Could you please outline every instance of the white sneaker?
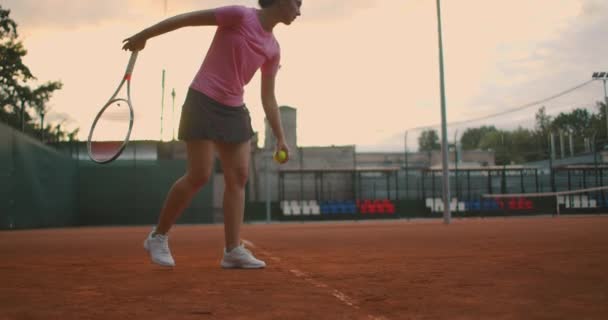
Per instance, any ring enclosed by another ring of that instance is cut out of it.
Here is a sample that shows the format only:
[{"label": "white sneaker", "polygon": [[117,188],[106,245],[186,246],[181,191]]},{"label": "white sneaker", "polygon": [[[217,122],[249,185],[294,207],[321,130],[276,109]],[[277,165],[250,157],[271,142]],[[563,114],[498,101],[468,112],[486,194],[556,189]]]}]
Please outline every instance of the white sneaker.
[{"label": "white sneaker", "polygon": [[224,249],[224,254],[221,263],[221,268],[233,268],[254,269],[263,268],[266,266],[265,262],[255,258],[252,253],[242,244],[228,252]]},{"label": "white sneaker", "polygon": [[152,230],[144,242],[144,248],[148,251],[153,262],[162,266],[171,267],[175,266],[175,262],[171,254],[168,244],[168,236],[159,234],[152,236],[155,231],[156,230]]}]

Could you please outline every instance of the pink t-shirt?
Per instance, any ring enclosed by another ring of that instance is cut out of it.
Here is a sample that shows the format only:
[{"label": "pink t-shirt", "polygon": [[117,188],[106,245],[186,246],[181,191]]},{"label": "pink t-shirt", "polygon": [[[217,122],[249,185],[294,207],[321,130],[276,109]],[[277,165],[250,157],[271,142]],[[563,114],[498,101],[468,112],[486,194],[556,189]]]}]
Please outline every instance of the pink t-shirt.
[{"label": "pink t-shirt", "polygon": [[190,87],[205,94],[216,101],[229,106],[243,106],[244,86],[249,83],[257,70],[261,68],[262,77],[274,76],[279,69],[280,55],[280,47],[272,32],[264,30],[258,18],[256,9],[239,6],[227,6],[216,9],[215,13],[218,26],[215,36],[204,60]]}]

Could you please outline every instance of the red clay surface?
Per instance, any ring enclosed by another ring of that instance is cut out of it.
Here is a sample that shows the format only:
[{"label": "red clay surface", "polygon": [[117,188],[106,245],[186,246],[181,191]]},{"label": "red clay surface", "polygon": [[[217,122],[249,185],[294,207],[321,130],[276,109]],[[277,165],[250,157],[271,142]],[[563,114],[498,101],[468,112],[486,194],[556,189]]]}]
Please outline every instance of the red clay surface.
[{"label": "red clay surface", "polygon": [[606,319],[608,315],[608,217],[563,217],[454,220],[448,227],[441,220],[253,225],[244,226],[243,237],[253,243],[253,251],[270,265],[264,270],[222,270],[219,266],[223,243],[223,226],[178,226],[172,231],[170,240],[177,267],[171,270],[152,265],[141,245],[149,227],[125,228],[93,228],[0,232],[0,319],[382,319]]}]

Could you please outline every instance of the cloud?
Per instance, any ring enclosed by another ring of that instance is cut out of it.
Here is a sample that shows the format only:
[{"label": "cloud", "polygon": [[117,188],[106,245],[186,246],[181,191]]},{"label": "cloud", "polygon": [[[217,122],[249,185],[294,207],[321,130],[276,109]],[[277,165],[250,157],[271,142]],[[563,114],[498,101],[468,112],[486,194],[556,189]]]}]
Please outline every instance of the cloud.
[{"label": "cloud", "polygon": [[[439,107],[434,0],[304,0],[301,20],[288,31],[282,27],[277,33],[285,53],[282,80],[280,99],[303,109],[311,120],[301,122],[316,125],[332,111],[341,116],[347,112],[350,120],[359,123],[368,119],[367,105],[378,105],[378,113],[395,115],[372,125],[357,136],[347,129],[331,136],[331,143],[361,143],[373,147],[402,149],[402,132],[408,128],[436,124],[439,120]],[[608,1],[602,0],[537,0],[515,0],[504,2],[469,0],[466,5],[452,1],[443,1],[448,122],[475,118],[544,98],[587,80],[593,71],[608,69],[604,63],[608,48],[602,41],[608,22]],[[91,119],[88,109],[71,109],[70,101],[83,92],[96,101],[105,99],[105,92],[115,88],[90,88],[82,83],[79,69],[88,68],[98,76],[98,83],[113,86],[115,75],[107,66],[122,65],[124,59],[113,45],[124,35],[165,18],[163,0],[4,0],[1,7],[10,9],[29,50],[28,63],[40,79],[55,79],[60,75],[66,86],[52,102],[62,111],[68,110],[77,119]],[[137,65],[142,78],[136,84],[146,89],[158,87],[155,78],[161,68],[169,68],[174,86],[185,87],[191,80],[193,69],[200,65],[200,46],[206,45],[213,34],[210,30],[189,30],[151,42],[150,49]],[[168,0],[167,16],[189,11],[231,5],[257,6],[257,0]],[[106,60],[92,67],[86,59],[79,61],[75,51]],[[259,89],[255,81],[248,90],[253,108],[257,102]],[[329,137],[318,138],[308,132],[319,131],[312,127],[305,135],[310,144],[318,144]],[[584,98],[586,103],[601,97],[600,88],[590,87],[591,94]],[[156,105],[157,96],[140,97],[140,105]],[[180,59],[168,60],[166,48],[178,48]],[[262,125],[263,114],[253,112],[253,119]],[[416,132],[410,131],[409,144],[414,149]],[[502,124],[520,123],[504,117],[499,120]],[[50,55],[55,56],[55,63],[47,63]],[[531,108],[526,117],[533,119]],[[404,116],[405,110],[416,116]],[[317,70],[325,71],[321,78]]]},{"label": "cloud", "polygon": [[[453,88],[466,79],[466,73],[454,72],[459,61],[452,55],[457,49],[448,45],[447,63],[448,73],[447,85],[448,91],[448,122],[472,119],[517,107],[552,96],[591,79],[592,71],[608,71],[608,65],[605,58],[608,54],[608,43],[603,41],[608,24],[608,3],[604,0],[578,0],[561,3],[551,10],[552,17],[546,18],[556,23],[537,23],[534,12],[521,12],[529,18],[519,20],[520,29],[524,26],[535,27],[527,33],[505,33],[510,37],[496,43],[486,42],[484,48],[493,50],[493,55],[486,59],[494,65],[477,82],[479,89],[477,94],[459,102],[455,101],[454,97],[457,93]],[[596,102],[603,99],[602,83],[590,84],[571,93],[546,103],[500,117],[471,122],[464,125],[450,125],[448,134],[451,140],[456,129],[462,134],[467,127],[475,127],[489,124],[508,129],[512,129],[518,126],[530,127],[534,126],[534,114],[543,104],[547,107],[549,113],[554,115],[560,112],[568,112],[575,108],[587,108],[595,112]],[[398,150],[403,144],[403,133],[395,133],[376,143],[384,150]],[[487,24],[484,29],[500,31],[504,27],[491,24]],[[410,144],[416,145],[414,136],[421,130],[410,130]],[[470,36],[474,38],[477,43],[486,39],[476,37],[473,32]],[[362,146],[372,149],[376,146]],[[475,66],[467,64],[467,68]],[[494,37],[501,37],[500,33]],[[510,9],[518,7],[513,5]]]},{"label": "cloud", "polygon": [[131,6],[123,4],[123,1],[117,0],[95,1],[59,0],[38,1],[30,0],[5,0],[3,6],[11,11],[11,18],[15,20],[19,26],[19,30],[29,30],[43,28],[47,29],[58,28],[71,28],[97,24],[114,19],[132,16]]},{"label": "cloud", "polygon": [[[547,48],[553,52],[554,62],[565,62],[569,65],[581,68],[588,68],[603,67],[608,70],[608,66],[603,62],[608,54],[608,43],[604,42],[606,28],[608,27],[608,3],[593,0],[585,1],[578,19],[572,24],[568,30],[565,30],[559,40],[547,44]],[[586,70],[590,72],[594,70]]]},{"label": "cloud", "polygon": [[[37,29],[66,29],[84,27],[108,23],[159,20],[165,17],[165,0],[22,0],[4,0],[2,7],[11,10],[11,17],[19,24],[19,29],[29,31]],[[338,0],[308,0],[303,3],[303,21],[308,22],[330,21],[346,18],[358,11],[368,9],[377,5],[377,0],[352,0],[348,1]],[[241,5],[253,7],[257,6],[257,0],[209,0],[205,1],[195,0],[166,0],[167,16],[173,15],[189,11],[206,9],[230,5]]]},{"label": "cloud", "polygon": [[[544,98],[591,79],[591,72],[608,69],[604,59],[608,54],[608,43],[602,40],[608,25],[608,6],[604,1],[592,0],[582,0],[579,7],[580,11],[576,13],[552,36],[536,39],[531,39],[524,43],[513,44],[502,49],[496,61],[497,68],[491,77],[482,84],[483,89],[479,95],[471,100],[471,104],[478,110],[483,112],[483,106],[491,106],[495,109],[510,108]],[[585,90],[586,94],[578,95],[582,105],[591,105],[597,97],[593,94],[593,90]]]},{"label": "cloud", "polygon": [[583,0],[582,5],[581,16],[588,18],[598,18],[605,17],[605,13],[608,6],[604,0]]}]

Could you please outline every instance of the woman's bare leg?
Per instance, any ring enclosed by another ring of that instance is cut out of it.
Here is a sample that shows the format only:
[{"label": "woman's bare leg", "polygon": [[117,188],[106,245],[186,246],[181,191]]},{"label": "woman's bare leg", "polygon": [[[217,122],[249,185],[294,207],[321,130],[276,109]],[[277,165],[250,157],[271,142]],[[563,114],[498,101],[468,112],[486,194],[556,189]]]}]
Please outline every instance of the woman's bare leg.
[{"label": "woman's bare leg", "polygon": [[191,141],[187,142],[187,170],[186,174],[177,180],[169,191],[159,217],[156,233],[161,234],[166,234],[174,224],[177,219],[188,206],[196,193],[208,182],[213,170],[214,156],[214,143],[209,140],[200,140],[196,141]]},{"label": "woman's bare leg", "polygon": [[245,200],[245,189],[249,172],[250,148],[250,142],[248,141],[243,143],[235,144],[220,142],[215,143],[221,162],[224,174],[225,185],[223,203],[224,218],[225,240],[226,250],[230,250],[240,245],[240,228],[243,220]]}]

